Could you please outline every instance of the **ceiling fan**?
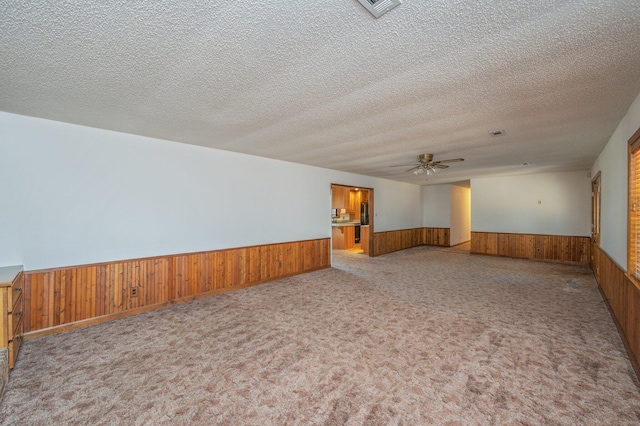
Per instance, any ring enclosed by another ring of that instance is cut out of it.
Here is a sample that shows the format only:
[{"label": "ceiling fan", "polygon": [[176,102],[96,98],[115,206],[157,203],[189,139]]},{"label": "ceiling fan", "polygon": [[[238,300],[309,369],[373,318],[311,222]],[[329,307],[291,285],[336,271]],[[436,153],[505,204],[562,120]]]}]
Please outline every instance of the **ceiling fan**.
[{"label": "ceiling fan", "polygon": [[437,173],[439,170],[448,168],[449,166],[442,163],[447,163],[464,161],[463,158],[450,159],[437,161],[433,161],[433,154],[421,154],[417,156],[417,163],[412,164],[408,165],[402,165],[390,166],[393,167],[400,167],[415,166],[405,171],[410,172],[415,175],[425,174],[430,175]]}]

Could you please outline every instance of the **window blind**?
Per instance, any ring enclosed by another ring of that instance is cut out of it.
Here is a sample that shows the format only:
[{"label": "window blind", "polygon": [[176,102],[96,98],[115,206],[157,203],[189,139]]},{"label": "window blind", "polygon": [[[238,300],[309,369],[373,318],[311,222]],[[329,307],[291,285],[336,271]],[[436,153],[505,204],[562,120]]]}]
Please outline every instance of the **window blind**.
[{"label": "window blind", "polygon": [[629,191],[628,196],[629,200],[628,215],[628,275],[640,282],[640,128],[632,137],[629,141]]}]

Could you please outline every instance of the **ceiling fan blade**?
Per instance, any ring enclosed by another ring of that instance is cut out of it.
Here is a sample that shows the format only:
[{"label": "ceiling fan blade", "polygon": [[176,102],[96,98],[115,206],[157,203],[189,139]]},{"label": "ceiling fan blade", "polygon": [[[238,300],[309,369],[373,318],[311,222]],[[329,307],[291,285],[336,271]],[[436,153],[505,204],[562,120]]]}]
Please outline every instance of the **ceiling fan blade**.
[{"label": "ceiling fan blade", "polygon": [[398,165],[394,165],[388,167],[400,167],[417,166],[418,164],[419,163],[414,163],[412,164]]},{"label": "ceiling fan blade", "polygon": [[409,172],[419,168],[420,166],[421,165],[416,165],[416,166],[405,171],[408,172]]},{"label": "ceiling fan blade", "polygon": [[431,164],[435,167],[441,169],[445,169],[449,167],[448,165],[438,164]]},{"label": "ceiling fan blade", "polygon": [[454,159],[442,160],[433,162],[434,164],[443,163],[457,162],[464,161],[464,158],[458,158]]}]

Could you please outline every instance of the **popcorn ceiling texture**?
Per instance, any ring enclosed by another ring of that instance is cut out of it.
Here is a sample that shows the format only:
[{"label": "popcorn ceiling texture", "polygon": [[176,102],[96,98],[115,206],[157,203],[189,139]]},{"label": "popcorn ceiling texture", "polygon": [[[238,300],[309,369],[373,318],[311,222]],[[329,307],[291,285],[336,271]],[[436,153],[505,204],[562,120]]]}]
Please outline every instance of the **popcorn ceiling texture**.
[{"label": "popcorn ceiling texture", "polygon": [[[525,172],[588,169],[640,90],[640,3],[636,0],[543,2],[527,0],[500,3],[406,0],[398,7],[376,20],[356,0],[329,0],[318,2],[212,1],[34,0],[0,0],[0,110],[5,111],[336,169],[418,183],[425,182],[389,165],[412,163],[417,154],[431,152],[439,159],[465,157],[435,179],[454,181],[487,174],[522,172],[521,162],[533,163]],[[506,129],[504,137],[491,138],[489,130]]]}]

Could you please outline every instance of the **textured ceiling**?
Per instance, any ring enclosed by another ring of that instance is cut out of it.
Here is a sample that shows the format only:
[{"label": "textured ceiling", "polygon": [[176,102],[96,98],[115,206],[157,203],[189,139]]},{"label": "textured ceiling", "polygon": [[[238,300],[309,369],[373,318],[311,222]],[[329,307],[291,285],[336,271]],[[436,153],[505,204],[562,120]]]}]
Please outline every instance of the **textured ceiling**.
[{"label": "textured ceiling", "polygon": [[[639,0],[573,1],[518,0],[503,2],[403,0],[403,4],[376,20],[355,0],[293,1],[236,0],[205,1],[157,0],[0,0],[0,110],[375,176],[422,184],[428,182],[391,165],[412,163],[418,153],[434,153],[437,160],[464,156],[465,160],[429,179],[428,183],[456,182],[480,176],[589,169],[640,90],[640,4]],[[504,136],[491,137],[490,130],[505,129]]]}]

